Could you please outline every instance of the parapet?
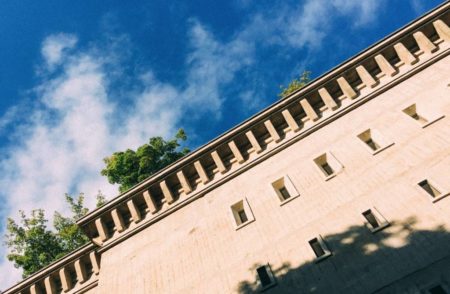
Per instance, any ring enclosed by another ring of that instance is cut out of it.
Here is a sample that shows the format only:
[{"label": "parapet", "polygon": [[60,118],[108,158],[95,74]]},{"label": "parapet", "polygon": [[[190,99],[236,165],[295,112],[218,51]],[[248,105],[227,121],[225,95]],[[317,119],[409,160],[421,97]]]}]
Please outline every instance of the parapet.
[{"label": "parapet", "polygon": [[450,21],[450,3],[444,4],[328,72],[298,91],[281,100],[171,165],[115,198],[102,207],[93,211],[77,222],[96,245],[100,246],[99,252],[105,250],[199,198],[262,161],[298,141],[406,79],[417,72],[449,54],[450,50],[450,30],[448,25]]}]

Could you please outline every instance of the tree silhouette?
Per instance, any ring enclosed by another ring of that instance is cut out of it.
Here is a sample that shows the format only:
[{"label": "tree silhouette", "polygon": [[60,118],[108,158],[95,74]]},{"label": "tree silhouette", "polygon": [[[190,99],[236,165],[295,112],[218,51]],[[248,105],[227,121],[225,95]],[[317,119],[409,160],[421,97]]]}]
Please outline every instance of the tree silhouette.
[{"label": "tree silhouette", "polygon": [[[402,278],[406,278],[419,269],[424,269],[431,264],[444,263],[447,257],[446,270],[448,276],[450,269],[450,234],[443,224],[430,229],[421,229],[416,217],[411,217],[405,220],[392,222],[388,228],[372,234],[366,226],[352,226],[342,232],[323,236],[328,247],[332,252],[332,256],[320,262],[316,263],[312,260],[294,267],[287,261],[277,267],[270,265],[276,281],[275,286],[267,290],[268,293],[407,293],[405,289],[396,289],[395,292],[391,289],[383,288]],[[257,285],[256,268],[266,263],[263,259],[260,263],[254,264],[249,270],[256,273],[253,281],[241,281],[237,286],[237,292],[243,294],[260,293]],[[412,285],[418,287],[419,290],[421,285]]]}]

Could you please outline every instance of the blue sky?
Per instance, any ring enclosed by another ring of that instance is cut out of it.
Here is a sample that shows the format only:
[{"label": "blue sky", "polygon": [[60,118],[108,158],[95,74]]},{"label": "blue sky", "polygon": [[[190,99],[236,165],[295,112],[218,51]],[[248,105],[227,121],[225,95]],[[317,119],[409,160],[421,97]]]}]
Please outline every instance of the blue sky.
[{"label": "blue sky", "polygon": [[[62,0],[30,1],[2,0],[0,4],[0,166],[2,189],[0,193],[0,233],[4,233],[6,216],[17,217],[19,209],[45,208],[50,217],[54,210],[65,211],[63,193],[86,193],[89,205],[93,204],[93,197],[99,189],[110,198],[117,195],[117,187],[110,185],[98,173],[103,167],[102,159],[115,151],[138,147],[156,134],[170,138],[180,126],[187,130],[189,147],[194,149],[276,101],[280,85],[285,85],[304,70],[310,70],[315,78],[444,1],[432,0],[321,0],[286,1],[266,0],[235,0],[216,2],[195,0],[187,1],[66,1]],[[0,250],[0,288],[5,288],[20,279],[20,275],[5,258],[6,250],[3,246]]]}]

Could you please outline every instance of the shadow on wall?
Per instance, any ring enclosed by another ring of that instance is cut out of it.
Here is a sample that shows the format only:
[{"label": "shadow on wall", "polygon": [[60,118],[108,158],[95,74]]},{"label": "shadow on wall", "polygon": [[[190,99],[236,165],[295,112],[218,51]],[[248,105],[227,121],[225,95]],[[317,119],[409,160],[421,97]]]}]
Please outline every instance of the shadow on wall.
[{"label": "shadow on wall", "polygon": [[[405,293],[405,290],[393,292],[385,287],[397,280],[401,279],[418,270],[426,268],[431,264],[444,260],[450,254],[450,233],[442,224],[430,230],[419,229],[415,218],[410,218],[401,222],[391,222],[390,226],[373,234],[366,226],[353,226],[341,233],[322,236],[332,255],[318,262],[312,259],[294,268],[287,260],[280,266],[271,265],[276,285],[263,292],[267,293]],[[255,264],[249,270],[255,273],[254,281],[241,281],[237,286],[237,292],[242,294],[261,293],[256,269],[265,264],[265,260],[259,264]],[[430,280],[439,281],[444,277],[450,278],[450,257],[446,267],[446,272],[430,274]],[[405,285],[411,281],[407,281],[404,286],[416,291],[407,293],[418,293],[418,289],[423,289],[422,285]],[[309,248],[312,258],[314,255],[313,250]],[[299,250],[303,250],[303,246],[299,246]]]}]

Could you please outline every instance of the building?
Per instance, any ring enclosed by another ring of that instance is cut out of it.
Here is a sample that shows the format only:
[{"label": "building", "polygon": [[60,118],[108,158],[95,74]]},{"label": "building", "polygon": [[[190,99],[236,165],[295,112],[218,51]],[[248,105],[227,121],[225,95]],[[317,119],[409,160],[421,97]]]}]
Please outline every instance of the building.
[{"label": "building", "polygon": [[315,80],[302,89],[259,113],[80,219],[79,223],[92,242],[43,269],[3,293],[10,293],[253,293],[264,291],[271,293],[450,293],[450,196],[450,143],[450,3],[447,2]]}]

